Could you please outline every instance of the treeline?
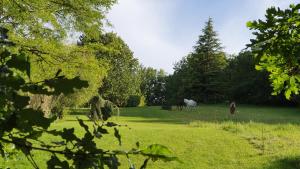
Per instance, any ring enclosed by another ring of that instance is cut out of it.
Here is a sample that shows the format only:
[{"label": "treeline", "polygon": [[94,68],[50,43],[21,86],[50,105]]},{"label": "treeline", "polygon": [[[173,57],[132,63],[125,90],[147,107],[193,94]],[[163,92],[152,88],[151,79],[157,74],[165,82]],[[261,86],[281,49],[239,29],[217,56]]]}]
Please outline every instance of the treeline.
[{"label": "treeline", "polygon": [[234,101],[239,103],[250,104],[279,105],[296,105],[296,99],[292,99],[289,101],[281,94],[275,96],[271,95],[273,90],[269,78],[269,74],[265,71],[258,71],[255,67],[259,61],[250,49],[246,49],[242,51],[237,55],[226,55],[216,33],[213,28],[213,22],[211,18],[209,18],[192,52],[186,56],[174,66],[174,74],[167,77],[166,80],[166,96],[165,105],[178,105],[186,98],[193,99],[200,103],[218,103]]},{"label": "treeline", "polygon": [[174,65],[174,74],[168,75],[162,70],[142,66],[136,58],[126,43],[116,33],[110,32],[102,32],[94,36],[81,36],[76,45],[54,44],[41,44],[45,45],[43,50],[51,50],[52,56],[45,55],[43,63],[34,54],[30,53],[27,55],[34,55],[30,58],[32,69],[32,80],[36,81],[53,76],[57,70],[63,70],[63,74],[69,77],[79,76],[83,80],[88,81],[89,87],[76,90],[74,94],[57,96],[35,95],[31,96],[31,105],[36,108],[41,107],[46,112],[50,113],[53,108],[62,110],[65,107],[73,107],[88,106],[90,99],[94,96],[99,95],[105,99],[110,100],[118,106],[123,107],[127,106],[134,107],[138,106],[169,105],[178,105],[186,98],[195,100],[199,103],[221,103],[233,101],[246,104],[281,105],[293,105],[297,104],[295,96],[291,100],[287,100],[282,93],[276,96],[272,95],[273,89],[269,80],[269,73],[266,71],[259,71],[254,67],[258,64],[259,60],[249,48],[242,51],[237,55],[229,55],[225,53],[216,33],[213,27],[213,20],[209,18],[191,53],[184,57],[179,62]]}]

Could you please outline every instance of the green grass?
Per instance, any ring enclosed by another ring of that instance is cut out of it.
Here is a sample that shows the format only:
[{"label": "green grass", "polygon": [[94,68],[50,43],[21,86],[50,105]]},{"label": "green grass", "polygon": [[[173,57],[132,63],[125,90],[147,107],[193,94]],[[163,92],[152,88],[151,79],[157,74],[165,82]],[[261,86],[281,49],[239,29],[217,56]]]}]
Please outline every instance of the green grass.
[{"label": "green grass", "polygon": [[[112,137],[108,137],[103,140],[99,140],[98,144],[106,148],[123,149],[127,149],[135,147],[136,140],[140,142],[142,147],[155,143],[162,144],[168,146],[183,163],[175,162],[166,163],[161,161],[151,162],[148,168],[161,169],[166,169],[170,168],[175,169],[291,169],[300,168],[300,108],[294,108],[246,106],[238,106],[237,113],[235,116],[229,116],[228,107],[223,105],[201,105],[197,109],[180,111],[170,111],[162,110],[158,107],[127,108],[121,109],[121,117],[111,119],[120,124],[126,124],[129,126],[120,128],[123,144],[120,148],[116,139]],[[82,134],[83,130],[77,125],[76,117],[87,119],[77,111],[54,123],[51,128],[75,127],[78,134]],[[12,168],[32,168],[30,164],[22,154],[17,157],[6,161],[0,161],[0,168],[5,166]],[[47,153],[41,152],[34,152],[34,157],[41,168],[46,168],[45,162],[49,157]],[[142,157],[131,157],[136,164],[138,169],[142,162]],[[122,168],[129,168],[127,160],[123,157],[121,157]],[[42,138],[48,141],[55,140],[46,135]]]}]

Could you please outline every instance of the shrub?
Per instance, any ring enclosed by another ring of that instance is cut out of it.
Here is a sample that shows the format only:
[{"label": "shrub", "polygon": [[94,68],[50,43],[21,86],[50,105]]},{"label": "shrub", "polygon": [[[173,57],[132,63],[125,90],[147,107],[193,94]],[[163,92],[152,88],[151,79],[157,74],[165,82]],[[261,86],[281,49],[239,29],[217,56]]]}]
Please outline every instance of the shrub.
[{"label": "shrub", "polygon": [[141,101],[141,96],[137,95],[131,95],[128,100],[127,103],[127,107],[135,107],[139,106],[139,105]]}]

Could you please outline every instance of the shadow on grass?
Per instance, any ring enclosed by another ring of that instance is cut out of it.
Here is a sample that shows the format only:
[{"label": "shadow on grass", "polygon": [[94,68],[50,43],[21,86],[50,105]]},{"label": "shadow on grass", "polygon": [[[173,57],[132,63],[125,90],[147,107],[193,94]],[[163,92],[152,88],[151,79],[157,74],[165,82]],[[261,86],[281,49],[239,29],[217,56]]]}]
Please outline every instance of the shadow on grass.
[{"label": "shadow on grass", "polygon": [[165,119],[149,119],[144,120],[128,120],[128,122],[143,123],[165,123],[180,124],[187,124],[187,122],[179,120]]},{"label": "shadow on grass", "polygon": [[181,111],[177,110],[167,111],[169,110],[163,110],[159,107],[148,107],[126,108],[121,109],[120,116],[127,117],[131,117],[144,118],[142,119],[133,120],[129,119],[129,121],[135,122],[148,123],[163,123],[184,124],[188,124],[195,121],[200,121],[218,123],[226,122],[230,121],[242,123],[247,123],[252,122],[270,124],[293,124],[300,125],[300,112],[297,108],[271,107],[247,106],[239,106],[238,112],[233,117],[229,113],[228,106],[224,105],[205,105],[193,110],[185,110]]},{"label": "shadow on grass", "polygon": [[281,159],[275,161],[268,166],[267,167],[266,169],[300,169],[300,157],[289,157]]}]

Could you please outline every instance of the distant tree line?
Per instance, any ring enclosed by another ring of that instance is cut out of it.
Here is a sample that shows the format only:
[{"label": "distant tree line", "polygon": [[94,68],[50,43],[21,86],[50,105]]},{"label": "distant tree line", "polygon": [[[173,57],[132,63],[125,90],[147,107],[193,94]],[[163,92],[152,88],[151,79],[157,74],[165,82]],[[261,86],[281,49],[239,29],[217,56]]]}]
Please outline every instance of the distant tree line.
[{"label": "distant tree line", "polygon": [[210,17],[204,27],[194,47],[194,50],[174,65],[174,74],[168,75],[162,70],[142,66],[134,56],[132,52],[124,41],[116,33],[109,33],[101,34],[98,40],[93,39],[91,40],[81,39],[81,45],[92,46],[96,51],[96,57],[99,61],[104,60],[108,63],[108,74],[104,77],[103,85],[99,88],[99,92],[104,98],[112,101],[119,106],[134,106],[173,105],[180,104],[184,98],[188,98],[193,99],[200,103],[223,103],[233,101],[244,104],[279,105],[296,105],[298,98],[296,94],[292,94],[288,100],[286,94],[280,92],[274,93],[274,82],[268,69],[264,69],[258,70],[262,57],[258,55],[256,49],[250,45],[245,49],[236,55],[230,55],[225,53],[216,32],[213,27],[213,21]]},{"label": "distant tree line", "polygon": [[218,38],[216,33],[213,28],[213,22],[211,18],[209,18],[192,52],[175,64],[173,74],[166,77],[166,100],[165,105],[173,105],[180,104],[184,98],[189,98],[201,103],[222,103],[232,101],[236,101],[237,103],[252,104],[277,105],[294,105],[297,103],[295,95],[292,99],[287,100],[283,94],[271,95],[273,91],[269,77],[270,73],[265,70],[258,71],[255,66],[255,65],[259,64],[260,58],[255,55],[251,48],[242,50],[238,55],[226,55]]},{"label": "distant tree line", "polygon": [[[261,60],[256,51],[256,48],[250,46],[236,55],[230,55],[225,53],[216,33],[213,27],[213,21],[210,17],[204,27],[192,51],[178,62],[174,66],[174,73],[170,75],[163,71],[141,65],[123,39],[114,32],[105,32],[97,30],[93,30],[94,34],[90,35],[88,31],[80,37],[77,44],[73,45],[66,45],[61,43],[57,43],[57,39],[63,39],[60,37],[53,37],[53,43],[45,43],[41,40],[39,43],[40,49],[44,51],[43,56],[44,62],[33,52],[27,54],[31,65],[31,80],[35,81],[39,81],[45,78],[49,78],[59,70],[63,70],[64,75],[68,77],[80,76],[81,79],[88,81],[89,87],[76,90],[74,93],[66,95],[52,96],[34,94],[29,96],[31,97],[30,103],[32,107],[41,108],[49,115],[52,109],[56,109],[61,110],[65,107],[75,107],[86,106],[93,96],[100,95],[105,99],[109,100],[121,107],[130,106],[135,106],[172,105],[180,103],[185,98],[193,99],[201,103],[220,103],[234,100],[238,103],[275,105],[293,105],[297,103],[297,98],[294,93],[287,101],[285,94],[281,94],[279,89],[283,85],[277,85],[277,95],[272,95],[275,83],[270,78],[270,73],[267,69],[261,70],[257,70]],[[35,41],[30,42],[26,40],[28,48],[35,45]],[[25,40],[20,39],[19,42],[25,44]],[[247,24],[253,28],[256,24]],[[294,86],[288,93],[293,93]],[[46,54],[51,52],[51,56]],[[266,64],[259,66],[262,68]],[[48,66],[49,62],[52,66]],[[272,69],[270,65],[268,69]]]}]

